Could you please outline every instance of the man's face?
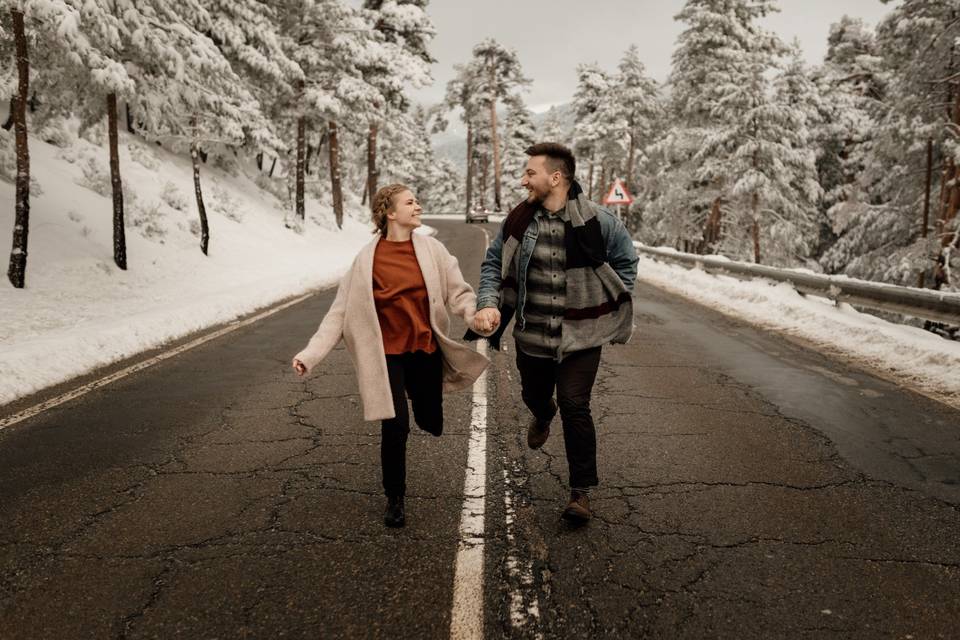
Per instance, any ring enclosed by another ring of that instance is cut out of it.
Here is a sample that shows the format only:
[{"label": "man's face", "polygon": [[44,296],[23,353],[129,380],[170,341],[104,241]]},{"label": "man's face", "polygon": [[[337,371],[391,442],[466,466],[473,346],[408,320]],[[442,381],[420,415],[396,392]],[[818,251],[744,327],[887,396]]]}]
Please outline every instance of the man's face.
[{"label": "man's face", "polygon": [[547,156],[531,156],[528,161],[520,184],[529,191],[528,202],[533,203],[543,202],[549,194],[552,188],[559,184],[561,178],[559,171],[551,171],[547,164]]}]

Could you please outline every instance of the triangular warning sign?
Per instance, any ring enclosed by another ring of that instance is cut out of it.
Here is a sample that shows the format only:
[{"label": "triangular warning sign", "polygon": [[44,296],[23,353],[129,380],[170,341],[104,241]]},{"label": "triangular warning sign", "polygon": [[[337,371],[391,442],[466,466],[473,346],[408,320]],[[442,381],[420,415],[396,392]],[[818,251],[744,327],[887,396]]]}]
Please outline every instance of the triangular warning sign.
[{"label": "triangular warning sign", "polygon": [[628,205],[633,202],[633,198],[622,181],[618,178],[613,183],[607,195],[603,200],[603,204],[608,205]]}]

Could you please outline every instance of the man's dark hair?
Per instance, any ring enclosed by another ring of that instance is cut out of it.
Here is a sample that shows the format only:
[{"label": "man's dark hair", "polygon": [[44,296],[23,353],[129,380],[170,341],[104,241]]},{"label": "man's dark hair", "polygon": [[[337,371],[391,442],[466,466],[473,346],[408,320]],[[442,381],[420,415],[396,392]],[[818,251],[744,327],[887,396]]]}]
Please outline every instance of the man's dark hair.
[{"label": "man's dark hair", "polygon": [[546,156],[547,160],[547,166],[551,173],[558,170],[570,183],[574,180],[576,164],[575,157],[569,148],[558,143],[548,142],[543,142],[532,145],[524,151],[529,156]]}]

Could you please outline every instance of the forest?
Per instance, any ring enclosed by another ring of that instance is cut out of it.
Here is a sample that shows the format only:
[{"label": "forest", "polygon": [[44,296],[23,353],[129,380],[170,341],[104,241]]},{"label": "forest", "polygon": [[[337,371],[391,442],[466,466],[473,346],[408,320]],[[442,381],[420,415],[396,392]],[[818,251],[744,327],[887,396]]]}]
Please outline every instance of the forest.
[{"label": "forest", "polygon": [[[489,38],[474,45],[471,58],[460,62],[440,104],[420,105],[410,99],[411,90],[431,84],[433,26],[427,0],[277,0],[4,0],[0,17],[0,47],[6,60],[0,90],[10,114],[0,131],[0,177],[16,185],[13,234],[8,276],[13,287],[23,287],[27,267],[30,197],[40,187],[30,169],[30,140],[68,147],[70,125],[86,139],[106,147],[106,166],[88,158],[90,182],[112,198],[114,264],[126,269],[125,197],[130,198],[118,152],[118,131],[191,157],[200,250],[206,254],[210,237],[203,167],[255,166],[257,184],[287,204],[292,229],[304,218],[305,193],[327,194],[337,226],[343,223],[345,189],[367,201],[378,185],[399,181],[412,185],[429,212],[461,212],[477,207],[506,212],[525,195],[518,182],[530,143],[548,140],[569,144],[578,157],[578,179],[589,196],[599,201],[614,178],[622,179],[636,199],[621,215],[636,239],[650,245],[911,286],[954,290],[960,229],[957,137],[960,123],[957,0],[896,1],[875,28],[852,16],[830,26],[826,54],[820,65],[805,64],[798,42],[787,43],[763,25],[765,17],[778,9],[775,0],[687,0],[674,18],[684,26],[674,46],[670,76],[662,83],[650,77],[636,46],[628,47],[614,70],[587,61],[575,68],[576,90],[568,104],[538,116],[523,102],[530,82],[515,51]],[[434,152],[430,136],[444,130],[455,117],[466,127],[466,157],[459,164]]]}]

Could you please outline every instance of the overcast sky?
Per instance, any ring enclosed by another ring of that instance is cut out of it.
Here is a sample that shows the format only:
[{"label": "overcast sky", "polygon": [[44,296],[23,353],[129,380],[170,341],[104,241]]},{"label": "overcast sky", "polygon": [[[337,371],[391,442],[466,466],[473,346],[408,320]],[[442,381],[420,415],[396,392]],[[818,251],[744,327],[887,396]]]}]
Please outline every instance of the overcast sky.
[{"label": "overcast sky", "polygon": [[[546,2],[515,0],[431,0],[427,10],[438,30],[430,50],[438,61],[433,67],[434,85],[415,92],[414,99],[427,105],[442,101],[445,85],[453,74],[453,65],[467,61],[475,44],[489,36],[516,50],[526,75],[533,80],[525,95],[525,102],[535,111],[540,112],[552,105],[570,101],[575,88],[575,68],[579,63],[594,62],[611,71],[615,70],[620,57],[630,44],[636,44],[649,74],[662,83],[669,73],[671,53],[683,25],[672,19],[684,4],[682,0],[557,0]],[[788,42],[798,38],[809,63],[819,63],[824,55],[829,26],[845,14],[862,18],[872,27],[892,7],[877,0],[780,0],[781,12],[767,18],[766,24]]]}]

